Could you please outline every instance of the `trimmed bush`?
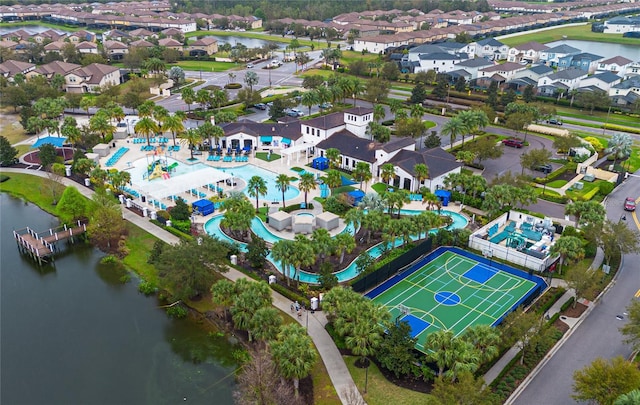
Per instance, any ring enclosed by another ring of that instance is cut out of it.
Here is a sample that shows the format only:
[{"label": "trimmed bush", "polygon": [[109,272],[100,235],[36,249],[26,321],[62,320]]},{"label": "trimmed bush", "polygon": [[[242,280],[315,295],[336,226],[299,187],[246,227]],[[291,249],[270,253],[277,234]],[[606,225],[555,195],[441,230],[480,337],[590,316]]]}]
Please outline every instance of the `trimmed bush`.
[{"label": "trimmed bush", "polygon": [[227,89],[238,89],[242,88],[242,84],[238,83],[229,83],[224,86],[226,90]]},{"label": "trimmed bush", "polygon": [[636,134],[640,134],[640,129],[612,124],[605,124],[604,126],[606,130],[607,129],[615,131],[627,132]]},{"label": "trimmed bush", "polygon": [[561,307],[561,312],[563,312],[569,308],[573,303],[575,299],[575,297],[570,297]]},{"label": "trimmed bush", "polygon": [[181,304],[177,304],[166,309],[166,312],[169,317],[177,319],[182,319],[186,317],[188,313],[187,309],[182,306]]},{"label": "trimmed bush", "polygon": [[588,201],[592,199],[600,190],[600,188],[598,185],[591,190],[581,196],[580,199],[583,201]]},{"label": "trimmed bush", "polygon": [[6,175],[0,175],[0,182],[4,182],[10,179],[10,177]]},{"label": "trimmed bush", "polygon": [[[294,211],[302,209],[300,204],[293,204],[283,208],[283,211],[290,213]],[[314,207],[312,203],[309,203],[306,209],[312,210]]]},{"label": "trimmed bush", "polygon": [[300,295],[295,293],[288,289],[278,284],[270,284],[270,287],[275,291],[279,293],[289,299],[293,301],[297,301],[306,308],[310,308],[310,300]]},{"label": "trimmed bush", "polygon": [[138,290],[142,293],[147,296],[154,294],[157,290],[157,287],[153,283],[146,281],[141,281],[141,282],[138,286]]}]

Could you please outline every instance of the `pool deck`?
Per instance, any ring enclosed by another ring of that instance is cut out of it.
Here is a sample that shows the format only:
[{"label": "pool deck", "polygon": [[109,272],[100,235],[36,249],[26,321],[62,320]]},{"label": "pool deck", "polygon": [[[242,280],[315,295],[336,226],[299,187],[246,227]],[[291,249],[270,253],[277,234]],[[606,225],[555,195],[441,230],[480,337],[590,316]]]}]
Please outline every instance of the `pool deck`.
[{"label": "pool deck", "polygon": [[[167,153],[166,156],[176,160],[183,164],[202,163],[215,168],[231,168],[251,164],[278,174],[286,174],[292,177],[298,175],[291,167],[304,167],[306,172],[312,173],[316,176],[325,174],[323,172],[306,166],[307,162],[302,158],[298,161],[292,159],[291,166],[287,165],[286,159],[282,158],[269,162],[255,157],[255,151],[249,157],[248,162],[207,162],[208,152],[194,156],[195,160],[189,161],[191,155],[187,146],[176,141],[177,144],[181,146],[180,151]],[[116,146],[111,148],[111,153],[107,156],[100,159],[100,164],[104,169],[107,161],[120,147],[127,147],[131,149],[126,153],[112,166],[106,169],[127,170],[134,161],[146,158],[151,152],[140,151],[140,147],[144,144],[133,144],[132,137],[120,140],[114,140]],[[322,212],[322,208],[314,198],[320,196],[320,188],[308,192],[307,202],[314,204],[314,209],[310,211],[317,215]],[[419,201],[411,201],[403,206],[403,209],[422,211],[427,207]],[[265,203],[269,205],[270,211],[280,209],[282,205],[281,199],[277,202],[260,199],[260,204]],[[301,191],[297,197],[286,201],[286,205],[304,203],[305,197]],[[202,198],[183,192],[180,196],[189,204]],[[366,193],[377,193],[370,186],[381,179],[375,178],[362,187]],[[235,187],[223,186],[224,191],[236,191],[245,188],[241,181]],[[460,205],[451,205],[443,208],[449,211],[461,212]],[[197,216],[195,223],[205,223],[212,217],[210,215],[205,217]],[[281,236],[288,239],[292,239],[292,232],[284,231]],[[340,226],[332,231],[332,235],[344,229],[344,225],[342,221]],[[207,193],[208,198],[215,193],[206,189],[202,188],[198,190]],[[172,146],[174,141],[168,136],[169,140],[167,145]],[[165,202],[168,206],[174,205],[168,198]],[[281,234],[269,228],[276,236]],[[152,204],[146,204],[151,209],[155,209]],[[145,204],[137,199],[138,204]],[[280,150],[274,150],[276,154]],[[309,163],[312,158],[308,158]]]}]

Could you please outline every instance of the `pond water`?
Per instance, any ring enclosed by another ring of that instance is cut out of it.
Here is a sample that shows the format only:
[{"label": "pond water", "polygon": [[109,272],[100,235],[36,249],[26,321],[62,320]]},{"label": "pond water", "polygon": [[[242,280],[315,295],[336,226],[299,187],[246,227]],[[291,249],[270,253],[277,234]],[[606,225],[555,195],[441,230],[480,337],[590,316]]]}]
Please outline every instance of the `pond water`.
[{"label": "pond water", "polygon": [[270,41],[263,39],[242,37],[238,36],[226,36],[206,35],[206,37],[213,38],[217,40],[219,46],[225,43],[228,43],[234,46],[238,44],[242,44],[249,48],[259,48],[271,43],[278,45],[278,49],[284,49],[287,44],[278,42]]},{"label": "pond water", "polygon": [[32,260],[19,254],[11,230],[28,226],[41,231],[56,225],[56,219],[32,205],[0,192],[1,218],[1,340],[1,404],[166,404],[186,403],[233,404],[234,372],[237,366],[232,354],[239,348],[230,343],[228,337],[211,329],[207,330],[194,320],[173,320],[167,317],[156,298],[146,297],[137,291],[137,282],[122,284],[119,280],[122,275],[109,266],[99,264],[102,253],[86,244],[62,245],[64,251],[56,257],[55,266],[38,267]]},{"label": "pond water", "polygon": [[50,29],[56,32],[61,33],[66,32],[59,29],[46,27],[47,26],[31,25],[21,25],[17,24],[15,25],[0,27],[0,35],[2,35],[22,29],[23,30],[31,34],[34,34],[46,31]]},{"label": "pond water", "polygon": [[574,40],[561,40],[544,44],[550,47],[556,46],[561,44],[565,44],[579,49],[585,52],[587,52],[602,56],[606,58],[611,58],[617,56],[623,56],[633,61],[637,61],[640,60],[640,46],[634,45],[617,44],[588,41]]}]

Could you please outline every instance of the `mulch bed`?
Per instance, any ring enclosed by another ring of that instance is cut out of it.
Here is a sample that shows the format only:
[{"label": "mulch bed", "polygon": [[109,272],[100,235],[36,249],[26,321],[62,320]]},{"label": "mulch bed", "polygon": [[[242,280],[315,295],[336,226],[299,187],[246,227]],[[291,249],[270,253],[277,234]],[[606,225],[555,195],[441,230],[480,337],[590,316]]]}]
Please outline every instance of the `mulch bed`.
[{"label": "mulch bed", "polygon": [[579,302],[577,304],[576,302],[576,307],[571,306],[561,314],[561,315],[573,318],[577,318],[581,316],[586,310],[589,307]]}]

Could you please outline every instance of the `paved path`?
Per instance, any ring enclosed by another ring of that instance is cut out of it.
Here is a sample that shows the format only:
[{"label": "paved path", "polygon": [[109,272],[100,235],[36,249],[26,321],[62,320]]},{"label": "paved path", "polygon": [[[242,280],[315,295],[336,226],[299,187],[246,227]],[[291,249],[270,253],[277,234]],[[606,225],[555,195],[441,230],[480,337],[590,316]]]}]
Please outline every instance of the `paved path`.
[{"label": "paved path", "polygon": [[[298,321],[308,328],[308,332],[314,343],[324,363],[330,378],[343,404],[347,404],[346,392],[356,393],[360,395],[342,357],[325,328],[327,320],[323,312],[312,313],[307,312]],[[179,243],[180,239],[152,223],[147,218],[141,217],[122,206],[123,218],[127,220],[167,243],[174,244]],[[273,305],[286,313],[290,312],[291,301],[272,290]],[[92,198],[94,191],[87,187],[83,186],[68,178],[63,177],[60,182],[66,186],[75,186],[82,195],[88,198]],[[23,173],[48,178],[47,172],[24,169],[2,168],[0,172],[13,173]],[[223,275],[234,281],[240,278],[248,278],[236,269],[230,268],[229,272]]]}]

